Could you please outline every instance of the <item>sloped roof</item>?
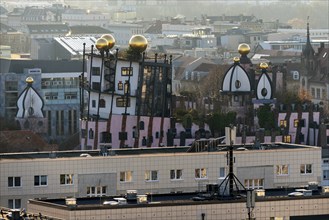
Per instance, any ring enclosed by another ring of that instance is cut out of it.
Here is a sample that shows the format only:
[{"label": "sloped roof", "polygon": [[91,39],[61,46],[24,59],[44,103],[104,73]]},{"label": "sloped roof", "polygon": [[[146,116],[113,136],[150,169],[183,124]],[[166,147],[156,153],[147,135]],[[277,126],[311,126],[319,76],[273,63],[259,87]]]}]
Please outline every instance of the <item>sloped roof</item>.
[{"label": "sloped roof", "polygon": [[23,152],[40,151],[49,150],[49,146],[48,145],[42,138],[42,137],[29,130],[14,130],[12,131],[0,131],[0,152],[2,153],[17,152]]},{"label": "sloped roof", "polygon": [[2,6],[0,4],[0,15],[5,14],[9,13],[8,12],[8,10]]},{"label": "sloped roof", "polygon": [[[182,56],[178,58],[176,58],[173,62],[173,64],[175,68],[175,79],[179,80],[184,78],[185,72],[188,68],[188,71],[196,71],[197,67],[198,68],[200,69],[197,71],[205,70],[206,67],[210,67],[208,65],[214,65],[216,64],[210,60],[203,58],[198,58],[192,57]],[[204,66],[200,66],[204,64],[209,64]]]},{"label": "sloped roof", "polygon": [[17,30],[5,24],[1,23],[0,24],[0,33],[15,32],[17,32]]},{"label": "sloped roof", "polygon": [[98,26],[70,26],[71,31],[71,35],[75,35],[92,34],[108,34],[112,33],[112,32],[108,30]]},{"label": "sloped roof", "polygon": [[69,33],[70,32],[70,28],[65,24],[28,24],[27,27],[29,31],[30,34],[52,34],[65,35]]},{"label": "sloped roof", "polygon": [[156,21],[156,22],[152,24],[148,27],[144,33],[153,34],[162,34],[162,24],[166,22],[160,21]]},{"label": "sloped roof", "polygon": [[26,7],[22,16],[24,21],[24,18],[39,17],[41,17],[45,15],[47,10],[42,8],[28,7]]},{"label": "sloped roof", "polygon": [[91,45],[95,45],[96,39],[95,37],[55,37],[54,40],[60,45],[73,55],[82,55],[83,53],[83,45],[85,42],[85,49],[86,51],[90,51],[91,49]]},{"label": "sloped roof", "polygon": [[5,62],[4,64],[10,65],[9,66],[8,72],[17,73],[23,73],[25,68],[41,68],[42,72],[45,73],[50,73],[71,72],[81,72],[82,70],[82,60],[19,60],[8,60],[10,61],[2,60],[0,58],[0,61]]}]

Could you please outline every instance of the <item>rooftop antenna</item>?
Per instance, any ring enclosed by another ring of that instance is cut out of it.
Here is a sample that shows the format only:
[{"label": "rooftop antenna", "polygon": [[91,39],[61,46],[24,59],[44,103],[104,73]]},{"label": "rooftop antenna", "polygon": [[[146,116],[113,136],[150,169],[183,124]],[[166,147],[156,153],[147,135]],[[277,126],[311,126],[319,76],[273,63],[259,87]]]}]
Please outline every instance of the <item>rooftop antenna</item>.
[{"label": "rooftop antenna", "polygon": [[228,183],[229,185],[229,191],[228,193],[230,198],[234,198],[234,184],[239,192],[239,188],[238,185],[242,186],[243,190],[247,190],[244,186],[235,175],[233,170],[234,166],[235,159],[233,153],[233,147],[235,136],[236,129],[237,128],[232,125],[229,126],[231,127],[226,127],[226,133],[228,142],[229,140],[230,145],[228,149],[227,156],[227,163],[229,167],[229,172],[225,178],[219,185],[219,192],[220,190],[219,196],[221,193],[221,188],[223,184],[225,184],[224,189],[222,192],[223,197],[224,196],[227,188]]}]

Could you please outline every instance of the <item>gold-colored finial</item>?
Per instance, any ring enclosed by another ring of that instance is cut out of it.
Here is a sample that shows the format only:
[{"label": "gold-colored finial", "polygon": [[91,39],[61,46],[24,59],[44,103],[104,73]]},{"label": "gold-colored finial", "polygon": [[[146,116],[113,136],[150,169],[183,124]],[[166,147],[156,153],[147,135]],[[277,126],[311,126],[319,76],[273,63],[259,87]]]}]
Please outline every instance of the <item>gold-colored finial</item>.
[{"label": "gold-colored finial", "polygon": [[134,50],[141,53],[145,51],[148,45],[148,41],[147,40],[144,36],[140,35],[136,35],[132,36],[129,42],[129,46]]},{"label": "gold-colored finial", "polygon": [[248,44],[244,43],[243,43],[239,45],[238,48],[238,52],[242,55],[247,55],[250,51],[250,46]]},{"label": "gold-colored finial", "polygon": [[233,59],[234,63],[236,63],[240,62],[240,58],[238,57],[234,57]]},{"label": "gold-colored finial", "polygon": [[108,41],[104,38],[99,38],[98,40],[97,38],[96,44],[97,45],[95,45],[98,50],[100,51],[104,51],[108,49]]},{"label": "gold-colored finial", "polygon": [[27,77],[25,81],[27,82],[25,83],[31,84],[35,81],[34,80],[33,78],[29,76],[30,77]]},{"label": "gold-colored finial", "polygon": [[260,69],[264,70],[268,69],[268,64],[264,62],[262,62],[262,64],[261,62],[259,66],[260,68]]},{"label": "gold-colored finial", "polygon": [[109,50],[113,48],[115,44],[115,38],[110,34],[105,34],[100,37],[103,38],[107,40],[107,45]]}]

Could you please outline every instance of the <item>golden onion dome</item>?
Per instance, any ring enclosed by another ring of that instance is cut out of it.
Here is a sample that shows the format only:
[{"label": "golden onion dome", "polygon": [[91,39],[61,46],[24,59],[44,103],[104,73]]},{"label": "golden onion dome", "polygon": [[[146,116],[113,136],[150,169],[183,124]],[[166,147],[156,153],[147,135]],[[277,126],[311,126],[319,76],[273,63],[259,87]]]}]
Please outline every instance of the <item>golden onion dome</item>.
[{"label": "golden onion dome", "polygon": [[32,84],[34,81],[35,80],[31,77],[27,77],[25,81],[27,82],[25,83]]},{"label": "golden onion dome", "polygon": [[237,63],[240,61],[240,58],[238,57],[234,57],[233,60],[236,64]]},{"label": "golden onion dome", "polygon": [[247,55],[250,51],[250,46],[248,44],[244,43],[243,43],[239,45],[238,48],[238,52],[242,55]]},{"label": "golden onion dome", "polygon": [[100,37],[103,38],[107,40],[107,43],[108,49],[112,49],[114,47],[115,43],[115,38],[110,34],[105,34]]},{"label": "golden onion dome", "polygon": [[95,45],[98,50],[100,51],[104,51],[108,49],[108,43],[106,39],[104,38],[99,38],[98,40],[97,38],[96,44],[97,45]]},{"label": "golden onion dome", "polygon": [[148,43],[147,39],[144,36],[140,35],[134,35],[134,37],[133,35],[129,41],[129,46],[134,50],[141,53],[145,51],[147,47]]},{"label": "golden onion dome", "polygon": [[266,70],[268,68],[268,64],[264,62],[262,62],[261,64],[260,62],[260,66],[259,64],[260,69]]}]

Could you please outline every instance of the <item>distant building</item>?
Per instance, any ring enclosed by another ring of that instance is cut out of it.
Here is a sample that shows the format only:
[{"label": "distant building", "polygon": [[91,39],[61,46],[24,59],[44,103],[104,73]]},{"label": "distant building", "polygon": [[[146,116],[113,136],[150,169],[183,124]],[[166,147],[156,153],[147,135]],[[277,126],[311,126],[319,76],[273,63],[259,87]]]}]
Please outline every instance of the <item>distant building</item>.
[{"label": "distant building", "polygon": [[[70,26],[85,25],[97,26],[105,28],[109,22],[110,18],[109,14],[105,14],[99,11],[95,11],[84,9],[76,9],[70,8],[66,10],[61,14],[61,16],[62,22]],[[97,2],[93,2],[94,5]]]},{"label": "distant building", "polygon": [[53,143],[60,143],[67,138],[73,135],[77,135],[79,130],[80,99],[79,84],[79,77],[82,71],[82,61],[45,61],[21,60],[1,59],[0,90],[0,115],[9,119],[14,119],[18,110],[16,105],[20,93],[26,88],[25,79],[31,76],[34,80],[33,87],[40,95],[44,101],[43,115],[47,118],[46,124],[48,128],[47,139]]}]

